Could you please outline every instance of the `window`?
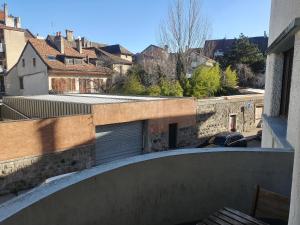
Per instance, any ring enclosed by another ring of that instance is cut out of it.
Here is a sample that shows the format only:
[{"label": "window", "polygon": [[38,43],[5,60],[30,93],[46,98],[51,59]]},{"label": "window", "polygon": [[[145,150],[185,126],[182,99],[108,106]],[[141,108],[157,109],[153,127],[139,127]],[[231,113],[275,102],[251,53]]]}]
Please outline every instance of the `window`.
[{"label": "window", "polygon": [[72,58],[65,58],[65,64],[74,64],[74,62]]},{"label": "window", "polygon": [[48,55],[48,60],[53,61],[57,60],[56,59],[56,57],[52,55]]},{"label": "window", "polygon": [[294,50],[293,48],[284,53],[284,60],[283,71],[282,84],[281,95],[280,112],[280,116],[284,118],[287,118],[288,116],[289,104],[290,100],[290,96],[291,80],[292,74],[293,60]]},{"label": "window", "polygon": [[24,88],[23,77],[19,77],[20,89],[23,90]]},{"label": "window", "polygon": [[33,66],[36,67],[36,58],[33,58]]},{"label": "window", "polygon": [[82,59],[74,59],[74,64],[82,64]]},{"label": "window", "polygon": [[25,59],[22,59],[22,67],[25,67]]}]

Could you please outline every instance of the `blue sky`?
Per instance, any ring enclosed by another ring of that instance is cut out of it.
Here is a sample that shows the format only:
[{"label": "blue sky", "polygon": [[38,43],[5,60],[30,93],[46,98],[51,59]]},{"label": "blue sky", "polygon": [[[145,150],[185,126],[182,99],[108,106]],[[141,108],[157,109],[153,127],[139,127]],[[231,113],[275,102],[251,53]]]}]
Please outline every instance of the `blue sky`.
[{"label": "blue sky", "polygon": [[[138,52],[142,50],[150,44],[156,44],[158,40],[158,29],[159,25],[166,14],[171,0],[87,0],[83,1],[79,0],[6,0],[9,6],[9,12],[16,16],[20,16],[22,21],[22,26],[28,28],[35,34],[39,33],[42,36],[59,31],[63,31],[67,28],[75,31],[75,36],[84,36],[91,40],[103,43],[112,44],[119,43],[123,45],[133,52]],[[268,31],[271,0],[204,0],[203,7],[203,11],[209,19],[212,25],[212,33],[211,38],[231,38],[236,37],[243,33],[248,36],[254,36],[263,35],[264,31]]]}]

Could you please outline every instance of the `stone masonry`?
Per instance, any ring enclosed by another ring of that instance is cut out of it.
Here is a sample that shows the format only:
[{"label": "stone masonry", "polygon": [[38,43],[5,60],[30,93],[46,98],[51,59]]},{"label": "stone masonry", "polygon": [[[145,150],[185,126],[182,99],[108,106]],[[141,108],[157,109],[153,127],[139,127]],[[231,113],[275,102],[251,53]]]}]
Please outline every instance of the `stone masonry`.
[{"label": "stone masonry", "polygon": [[95,149],[94,144],[65,151],[41,155],[40,156],[28,157],[5,161],[0,161],[0,195],[10,193],[17,193],[18,191],[30,188],[40,184],[46,180],[47,178],[57,176],[63,174],[85,169],[93,166],[95,157]]},{"label": "stone masonry", "polygon": [[237,96],[217,98],[201,100],[198,100],[197,117],[198,136],[200,143],[206,140],[210,137],[220,132],[229,131],[229,119],[231,115],[236,115],[236,131],[241,132],[249,131],[261,125],[261,118],[263,110],[263,95],[248,95],[246,96]]}]

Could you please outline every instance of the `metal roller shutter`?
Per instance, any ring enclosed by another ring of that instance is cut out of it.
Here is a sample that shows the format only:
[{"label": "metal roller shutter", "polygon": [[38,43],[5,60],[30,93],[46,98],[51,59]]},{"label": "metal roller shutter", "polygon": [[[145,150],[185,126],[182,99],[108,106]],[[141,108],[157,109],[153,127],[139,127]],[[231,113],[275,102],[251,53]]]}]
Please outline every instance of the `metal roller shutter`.
[{"label": "metal roller shutter", "polygon": [[129,157],[137,155],[142,154],[143,144],[143,121],[138,121],[140,122],[135,122],[129,123],[99,126],[96,127],[96,165],[97,165],[115,160]]}]

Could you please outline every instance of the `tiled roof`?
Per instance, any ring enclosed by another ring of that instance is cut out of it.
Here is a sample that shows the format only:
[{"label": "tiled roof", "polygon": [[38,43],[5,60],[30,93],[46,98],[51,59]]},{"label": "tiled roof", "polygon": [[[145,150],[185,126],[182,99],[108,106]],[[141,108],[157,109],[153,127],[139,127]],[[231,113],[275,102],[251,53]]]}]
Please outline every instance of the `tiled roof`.
[{"label": "tiled roof", "polygon": [[[64,55],[67,56],[71,57],[84,58],[85,56],[84,54],[80,54],[77,50],[74,49],[70,42],[69,42],[64,38],[63,37],[64,45]],[[54,42],[55,36],[48,35],[47,40],[48,40],[48,44],[49,44],[54,48],[56,48]]]},{"label": "tiled roof", "polygon": [[103,50],[112,54],[119,54],[130,55],[134,55],[133,53],[129,51],[125,48],[122,46],[118,44],[114,45],[110,45],[100,48]]},{"label": "tiled roof", "polygon": [[[208,57],[214,57],[214,55],[215,51],[219,50],[225,53],[229,51],[236,40],[237,39],[221,39],[217,40],[208,40],[205,42],[204,49],[204,54]],[[251,43],[257,45],[257,46],[261,52],[265,53],[267,49],[268,45],[268,37],[262,36],[258,37],[252,37],[248,38],[250,42]]]},{"label": "tiled roof", "polygon": [[0,11],[0,20],[3,21],[5,20],[5,15],[4,11]]},{"label": "tiled roof", "polygon": [[89,57],[91,59],[97,59],[97,55],[96,54],[95,49],[91,48],[93,49],[83,49],[82,52],[83,50],[82,54]]},{"label": "tiled roof", "polygon": [[98,48],[98,49],[95,50],[97,51],[101,54],[102,54],[108,58],[110,61],[111,59],[111,63],[114,64],[132,65],[132,62],[129,61],[121,58],[121,57],[116,56],[107,52],[103,50]]},{"label": "tiled roof", "polygon": [[[29,42],[33,47],[45,63],[51,69],[56,70],[84,72],[92,72],[93,74],[104,75],[109,75],[113,72],[108,68],[104,67],[97,67],[94,65],[85,63],[73,65],[68,65],[57,59],[60,57],[66,54],[62,54],[45,40],[35,39],[33,38],[29,40]],[[51,57],[53,58],[49,58],[49,56]]]},{"label": "tiled roof", "polygon": [[11,30],[17,31],[24,32],[25,36],[26,39],[33,38],[34,38],[34,35],[27,29],[18,28],[12,27],[7,26],[3,24],[0,24],[0,29]]}]

